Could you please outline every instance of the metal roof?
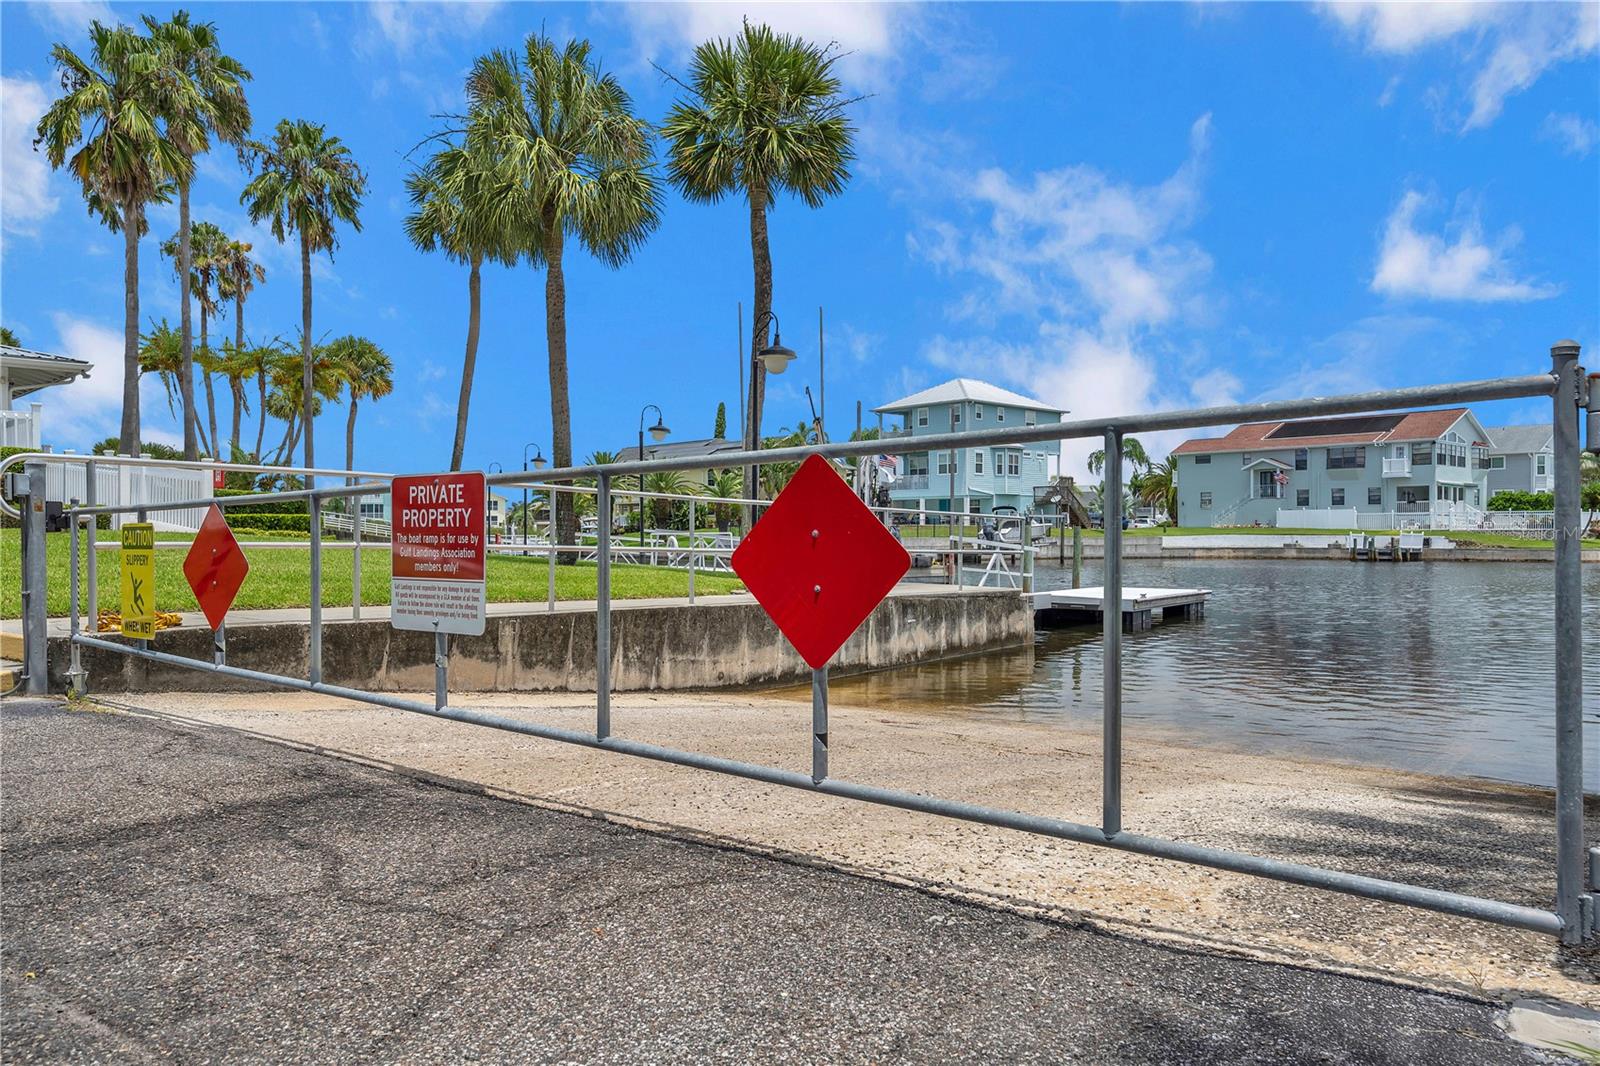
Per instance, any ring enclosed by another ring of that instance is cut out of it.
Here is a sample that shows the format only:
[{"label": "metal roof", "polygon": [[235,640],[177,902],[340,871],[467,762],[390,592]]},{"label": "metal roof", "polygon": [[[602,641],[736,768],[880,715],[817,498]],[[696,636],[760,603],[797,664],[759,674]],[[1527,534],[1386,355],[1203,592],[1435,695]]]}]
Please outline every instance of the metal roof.
[{"label": "metal roof", "polygon": [[1490,452],[1496,454],[1533,454],[1544,450],[1552,444],[1553,432],[1552,425],[1546,424],[1521,425],[1487,428],[1491,444]]},{"label": "metal roof", "polygon": [[897,411],[932,405],[969,401],[1056,413],[1065,413],[1064,409],[1058,408],[1038,400],[976,379],[956,378],[873,409],[874,413]]},{"label": "metal roof", "polygon": [[[680,440],[669,440],[656,443],[646,438],[644,458],[659,459],[698,455],[703,455],[709,458],[716,453],[742,450],[742,442],[719,438]],[[617,452],[618,461],[634,461],[640,459],[638,444],[632,444]]]},{"label": "metal roof", "polygon": [[87,376],[94,365],[86,361],[7,345],[0,345],[0,363],[10,384],[12,398],[19,397],[49,386],[67,383],[81,376]]}]

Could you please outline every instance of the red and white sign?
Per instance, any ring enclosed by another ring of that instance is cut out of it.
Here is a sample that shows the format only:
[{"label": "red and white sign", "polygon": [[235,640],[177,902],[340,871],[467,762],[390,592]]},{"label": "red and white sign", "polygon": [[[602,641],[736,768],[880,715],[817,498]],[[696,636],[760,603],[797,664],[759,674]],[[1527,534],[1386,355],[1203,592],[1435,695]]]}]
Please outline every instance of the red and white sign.
[{"label": "red and white sign", "polygon": [[398,629],[479,636],[485,630],[486,482],[482,472],[400,476],[392,481],[391,625]]}]

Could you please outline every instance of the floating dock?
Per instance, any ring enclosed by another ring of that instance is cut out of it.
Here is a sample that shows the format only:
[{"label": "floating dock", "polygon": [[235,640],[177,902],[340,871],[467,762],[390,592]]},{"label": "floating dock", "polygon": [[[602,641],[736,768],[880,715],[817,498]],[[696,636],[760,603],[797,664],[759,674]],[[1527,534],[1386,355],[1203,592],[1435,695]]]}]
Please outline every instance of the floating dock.
[{"label": "floating dock", "polygon": [[[1130,632],[1150,629],[1157,613],[1164,619],[1197,620],[1204,617],[1205,605],[1210,593],[1207,589],[1148,588],[1124,586],[1121,591],[1122,628]],[[1037,625],[1047,626],[1101,621],[1104,602],[1103,586],[1027,593],[1031,599]]]}]

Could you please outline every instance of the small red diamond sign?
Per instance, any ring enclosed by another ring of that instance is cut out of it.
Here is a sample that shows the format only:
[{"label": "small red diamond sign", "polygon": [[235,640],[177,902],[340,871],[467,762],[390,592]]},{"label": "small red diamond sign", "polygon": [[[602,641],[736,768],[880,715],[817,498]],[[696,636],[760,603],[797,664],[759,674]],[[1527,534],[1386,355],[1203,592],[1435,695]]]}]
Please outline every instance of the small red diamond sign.
[{"label": "small red diamond sign", "polygon": [[733,553],[731,566],[805,661],[815,669],[822,668],[908,570],[911,560],[903,547],[821,456],[810,456]]},{"label": "small red diamond sign", "polygon": [[207,514],[184,561],[183,571],[211,627],[219,629],[249,570],[249,565],[220,508],[213,504]]}]

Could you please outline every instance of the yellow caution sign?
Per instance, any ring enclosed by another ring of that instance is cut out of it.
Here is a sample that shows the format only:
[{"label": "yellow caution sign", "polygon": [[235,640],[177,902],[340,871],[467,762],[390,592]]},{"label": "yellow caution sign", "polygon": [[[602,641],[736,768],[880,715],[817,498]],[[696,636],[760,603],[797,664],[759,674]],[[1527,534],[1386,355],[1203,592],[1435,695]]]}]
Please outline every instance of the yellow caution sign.
[{"label": "yellow caution sign", "polygon": [[153,600],[155,539],[153,525],[149,523],[128,523],[121,528],[121,631],[124,636],[142,639],[153,639],[156,631],[156,612]]}]

